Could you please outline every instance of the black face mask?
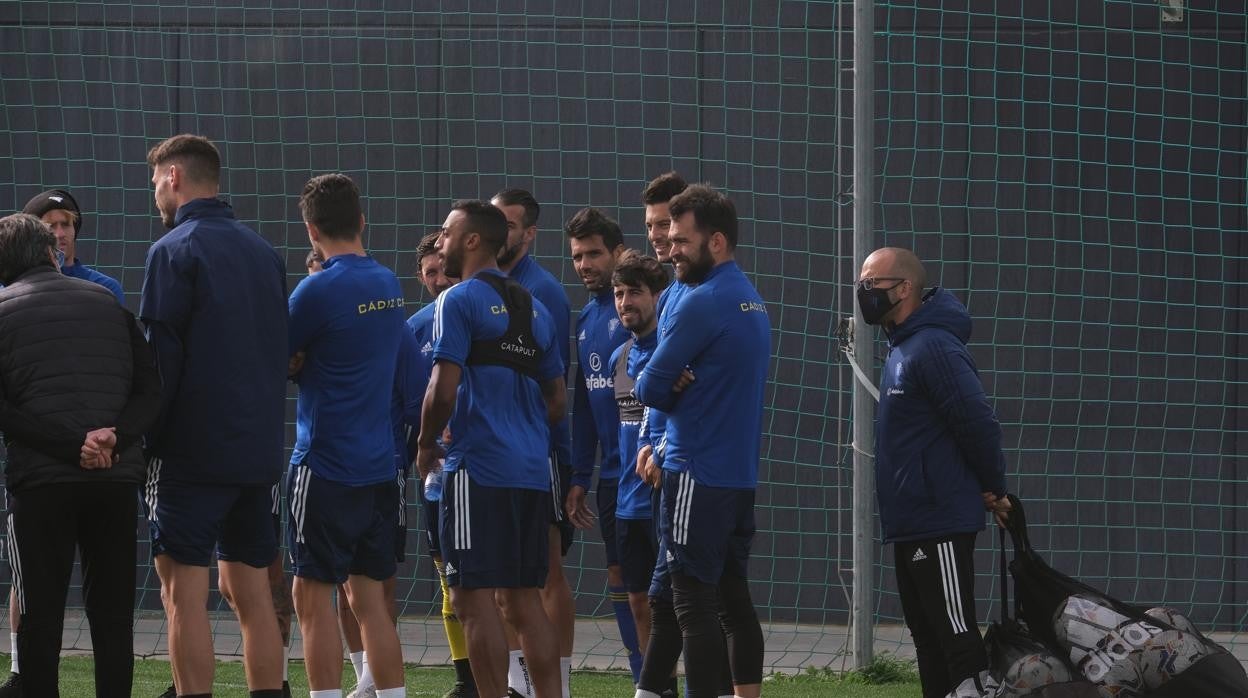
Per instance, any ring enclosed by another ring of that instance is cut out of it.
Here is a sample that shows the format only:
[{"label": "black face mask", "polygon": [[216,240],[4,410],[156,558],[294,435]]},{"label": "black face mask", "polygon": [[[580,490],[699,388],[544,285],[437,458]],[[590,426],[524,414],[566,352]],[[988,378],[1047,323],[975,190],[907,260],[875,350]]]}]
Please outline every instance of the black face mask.
[{"label": "black face mask", "polygon": [[890,299],[887,292],[896,286],[885,289],[881,288],[864,289],[859,287],[857,291],[857,301],[864,320],[868,325],[878,325],[890,310],[898,304]]}]

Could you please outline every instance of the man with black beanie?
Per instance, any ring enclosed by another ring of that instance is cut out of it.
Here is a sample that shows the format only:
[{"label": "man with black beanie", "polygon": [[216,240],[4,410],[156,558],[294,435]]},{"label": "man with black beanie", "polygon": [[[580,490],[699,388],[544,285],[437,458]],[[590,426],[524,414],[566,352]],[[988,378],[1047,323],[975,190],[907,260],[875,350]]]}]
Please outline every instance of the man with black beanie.
[{"label": "man with black beanie", "polygon": [[76,241],[83,224],[83,216],[77,202],[66,190],[52,189],[39,194],[26,203],[22,212],[39,218],[50,228],[56,239],[56,247],[65,256],[60,268],[63,274],[95,283],[104,287],[116,297],[119,304],[124,304],[123,290],[118,281],[80,262],[76,256]]}]

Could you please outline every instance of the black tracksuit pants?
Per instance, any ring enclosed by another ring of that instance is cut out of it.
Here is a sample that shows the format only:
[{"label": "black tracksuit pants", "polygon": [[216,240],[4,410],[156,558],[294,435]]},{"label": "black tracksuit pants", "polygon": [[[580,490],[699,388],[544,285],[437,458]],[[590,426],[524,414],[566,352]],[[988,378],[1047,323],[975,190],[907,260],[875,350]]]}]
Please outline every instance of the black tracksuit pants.
[{"label": "black tracksuit pants", "polygon": [[894,543],[894,551],[897,586],[904,617],[913,637],[924,698],[942,698],[964,680],[989,667],[975,612],[973,555],[976,533],[961,533],[932,539]]},{"label": "black tracksuit pants", "polygon": [[8,550],[20,620],[17,640],[24,696],[58,697],[58,671],[66,601],[76,547],[81,555],[84,600],[94,648],[96,695],[102,697],[130,697],[133,671],[133,627],[136,573],[137,484],[107,483],[72,483],[37,487],[9,494]]}]

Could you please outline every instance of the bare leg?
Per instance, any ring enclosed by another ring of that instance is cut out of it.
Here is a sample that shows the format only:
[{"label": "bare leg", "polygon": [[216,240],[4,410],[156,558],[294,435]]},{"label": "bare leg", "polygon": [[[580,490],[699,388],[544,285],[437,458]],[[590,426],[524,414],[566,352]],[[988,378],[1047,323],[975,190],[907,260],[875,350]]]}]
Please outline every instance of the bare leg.
[{"label": "bare leg", "polygon": [[239,620],[243,641],[244,664],[249,690],[269,690],[282,688],[282,642],[269,584],[267,567],[253,567],[244,563],[220,561],[218,565],[220,591],[233,608]]},{"label": "bare leg", "polygon": [[573,648],[575,625],[575,609],[569,584],[564,574],[560,530],[552,525],[549,536],[549,563],[546,585],[540,590],[542,604],[558,638],[558,652],[560,657],[571,657]]},{"label": "bare leg", "polygon": [[460,587],[451,587],[451,597],[455,612],[464,628],[470,663],[480,696],[505,696],[508,690],[507,679],[508,652],[502,621],[495,599],[494,589],[464,589]]},{"label": "bare leg", "polygon": [[170,663],[175,685],[182,694],[211,693],[215,666],[215,658],[208,615],[206,607],[209,588],[209,568],[179,563],[166,554],[156,555],[155,566],[161,581],[161,597],[168,621]]},{"label": "bare leg", "polygon": [[359,621],[360,633],[376,687],[380,690],[404,686],[404,677],[401,651],[395,624],[391,616],[392,602],[388,602],[384,596],[384,583],[362,575],[351,575],[345,585],[352,612]]},{"label": "bare leg", "polygon": [[340,688],[342,668],[342,647],[336,614],[332,599],[334,585],[296,576],[293,585],[293,600],[303,638],[305,666],[311,690],[327,690]]},{"label": "bare leg", "polygon": [[552,632],[552,626],[541,603],[541,596],[534,588],[500,589],[498,594],[504,614],[512,626],[517,629],[520,641],[533,683],[536,698],[558,698],[562,693],[557,640]]}]

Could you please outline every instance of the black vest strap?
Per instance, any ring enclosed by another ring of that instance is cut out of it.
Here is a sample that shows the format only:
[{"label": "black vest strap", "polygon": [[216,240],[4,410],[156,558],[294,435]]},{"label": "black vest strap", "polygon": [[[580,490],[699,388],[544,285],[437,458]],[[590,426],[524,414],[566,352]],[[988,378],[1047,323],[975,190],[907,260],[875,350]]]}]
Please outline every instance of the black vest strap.
[{"label": "black vest strap", "polygon": [[614,375],[614,390],[621,422],[640,422],[645,409],[633,394],[635,380],[627,375],[628,356],[635,342],[635,337],[630,337],[621,348],[617,364],[613,367]]},{"label": "black vest strap", "polygon": [[539,367],[543,354],[532,331],[534,313],[531,294],[517,282],[507,277],[483,271],[472,277],[489,285],[497,292],[504,303],[500,310],[508,315],[508,328],[500,337],[488,340],[479,340],[472,343],[466,363],[470,365],[498,365],[513,369],[536,380]]}]

